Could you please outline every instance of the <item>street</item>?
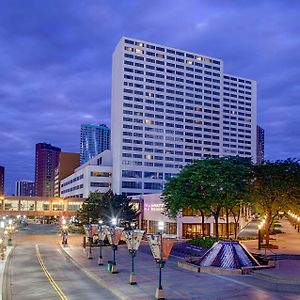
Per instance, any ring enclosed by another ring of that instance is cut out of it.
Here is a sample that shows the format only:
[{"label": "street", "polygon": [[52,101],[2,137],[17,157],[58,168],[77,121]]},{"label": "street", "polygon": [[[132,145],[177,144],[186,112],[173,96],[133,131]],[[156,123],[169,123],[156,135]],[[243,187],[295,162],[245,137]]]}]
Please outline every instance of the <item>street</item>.
[{"label": "street", "polygon": [[[81,245],[82,237],[78,235],[70,235],[68,244],[64,249],[59,245],[61,239],[56,225],[29,224],[28,230],[19,230],[13,237],[14,248],[9,256],[4,273],[2,294],[4,300],[32,300],[43,299],[76,300],[89,299],[93,300],[130,299],[152,299],[157,285],[157,269],[147,244],[143,242],[136,258],[136,271],[138,278],[138,283],[135,287],[128,284],[128,279],[130,267],[130,261],[126,245],[120,245],[117,252],[117,261],[119,273],[115,275],[107,272],[107,265],[99,267],[97,263],[99,248],[93,249],[93,259],[89,260]],[[234,276],[226,276],[215,274],[195,273],[177,267],[178,258],[173,256],[169,258],[163,272],[163,286],[167,299],[287,299],[300,299],[298,289],[295,284],[286,283],[282,284],[270,281],[256,273],[252,275]],[[292,276],[296,280],[296,273],[290,274],[282,273],[281,267],[270,271],[273,276],[277,275]],[[111,247],[105,247],[103,252],[105,261],[111,258]]]},{"label": "street", "polygon": [[3,293],[3,299],[7,300],[64,299],[74,300],[86,298],[93,299],[117,299],[113,294],[93,280],[86,276],[86,274],[76,267],[60,247],[58,244],[59,240],[58,233],[56,225],[39,225],[31,224],[27,231],[21,230],[15,235],[13,240],[15,247],[9,258],[4,276]]}]

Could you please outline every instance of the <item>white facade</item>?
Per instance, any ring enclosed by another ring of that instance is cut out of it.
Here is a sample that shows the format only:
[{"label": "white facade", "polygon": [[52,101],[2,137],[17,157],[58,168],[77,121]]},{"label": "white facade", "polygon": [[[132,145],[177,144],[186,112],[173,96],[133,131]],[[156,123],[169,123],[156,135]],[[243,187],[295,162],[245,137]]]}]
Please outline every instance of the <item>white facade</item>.
[{"label": "white facade", "polygon": [[60,197],[64,198],[73,197],[80,197],[87,198],[91,192],[97,191],[103,193],[107,192],[111,188],[112,180],[112,159],[110,150],[105,150],[86,163],[77,168],[74,173],[61,181],[61,188]]},{"label": "white facade", "polygon": [[117,45],[113,55],[112,96],[112,109],[111,113],[112,135],[113,181],[112,185],[114,193],[141,194],[156,193],[162,191],[165,180],[179,172],[183,166],[195,159],[199,159],[207,157],[218,157],[228,155],[239,155],[243,157],[251,157],[256,162],[256,81],[224,74],[222,60],[147,42],[123,37]]}]

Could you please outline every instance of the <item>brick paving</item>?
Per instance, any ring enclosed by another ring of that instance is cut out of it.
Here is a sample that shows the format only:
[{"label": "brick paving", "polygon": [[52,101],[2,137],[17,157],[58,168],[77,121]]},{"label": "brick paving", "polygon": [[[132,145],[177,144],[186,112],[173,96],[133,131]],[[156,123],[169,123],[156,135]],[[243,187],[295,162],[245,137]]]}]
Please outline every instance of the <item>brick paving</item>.
[{"label": "brick paving", "polygon": [[[264,282],[264,279],[258,279],[250,275],[236,276],[238,275],[226,276],[200,273],[196,273],[176,267],[177,258],[171,257],[168,261],[162,273],[163,287],[166,299],[300,299],[296,291],[290,293],[286,292],[282,292],[267,281],[262,285],[258,283]],[[63,248],[74,261],[91,277],[110,290],[121,299],[140,299],[144,300],[153,299],[157,285],[158,275],[158,269],[151,255],[145,251],[138,252],[136,259],[136,271],[138,284],[132,287],[128,282],[130,271],[131,263],[129,254],[125,245],[119,246],[116,256],[119,274],[112,274],[107,271],[107,266],[98,266],[97,261],[99,250],[97,247],[93,248],[93,255],[94,259],[89,260],[81,245],[81,237],[77,236],[70,236],[68,246]],[[104,247],[104,263],[111,259],[111,247]],[[141,247],[148,247],[145,243]]]}]

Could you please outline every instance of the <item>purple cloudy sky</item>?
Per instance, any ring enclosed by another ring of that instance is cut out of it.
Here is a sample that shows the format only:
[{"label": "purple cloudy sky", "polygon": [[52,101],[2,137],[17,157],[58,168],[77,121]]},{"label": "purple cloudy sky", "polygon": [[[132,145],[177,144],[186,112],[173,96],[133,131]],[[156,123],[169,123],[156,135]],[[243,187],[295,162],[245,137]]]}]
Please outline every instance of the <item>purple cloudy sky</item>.
[{"label": "purple cloudy sky", "polygon": [[300,106],[299,101],[300,81],[300,1],[296,0],[243,1],[157,0],[86,1],[52,0],[11,0],[0,2],[0,100],[1,107],[0,129],[0,164],[6,166],[6,194],[14,193],[14,184],[17,179],[34,179],[34,158],[35,144],[39,142],[47,142],[60,147],[65,151],[79,151],[80,123],[110,123],[111,71],[111,55],[120,37],[124,35],[151,41],[223,59],[226,72],[257,80],[258,90],[258,122],[266,131],[266,158],[272,160],[290,157],[300,157],[300,128],[299,124]]}]

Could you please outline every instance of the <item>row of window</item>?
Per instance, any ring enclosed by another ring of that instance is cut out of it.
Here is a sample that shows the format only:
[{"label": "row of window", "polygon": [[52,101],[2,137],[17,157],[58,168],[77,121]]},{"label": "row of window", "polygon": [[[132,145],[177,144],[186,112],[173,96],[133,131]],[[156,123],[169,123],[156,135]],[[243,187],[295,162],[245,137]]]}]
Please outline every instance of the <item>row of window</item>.
[{"label": "row of window", "polygon": [[105,182],[91,182],[90,185],[92,187],[110,187],[111,185],[111,183]]},{"label": "row of window", "polygon": [[[164,85],[174,87],[174,84],[170,82],[167,82],[159,80],[156,79],[156,80],[150,78],[146,78],[138,76],[135,75],[135,76],[129,74],[125,74],[124,77],[124,79],[134,80],[140,82],[144,82],[159,85]],[[187,84],[192,85],[202,86],[204,84],[205,86],[205,82],[195,81],[190,79],[186,79],[184,80],[180,78],[179,78],[169,77],[171,78],[166,78],[172,81],[176,80],[176,81]],[[215,78],[205,77],[195,75],[195,78],[201,80],[207,81],[219,84],[220,82],[220,80]],[[134,73],[130,71],[129,71],[129,73]]]},{"label": "row of window", "polygon": [[[200,64],[199,63],[195,64],[197,67],[201,67],[202,69],[192,67],[183,65],[180,65],[168,62],[167,61],[166,65],[164,61],[155,60],[150,58],[146,58],[146,62],[152,63],[156,65],[157,66],[142,63],[125,59],[124,62],[125,65],[145,69],[152,70],[156,70],[160,72],[165,72],[170,73],[177,74],[176,68],[178,70],[184,70],[199,73],[203,73],[207,74],[204,69],[208,69],[216,71],[220,71],[220,67],[212,67],[208,65],[204,65]],[[126,58],[132,58],[133,60],[133,55],[125,55]],[[174,69],[172,69],[161,67],[165,65]],[[142,57],[137,60],[143,60]],[[189,65],[193,65],[194,64],[187,64]]]},{"label": "row of window", "polygon": [[125,178],[142,178],[142,175],[144,178],[151,179],[163,179],[167,180],[177,175],[175,173],[171,173],[153,172],[147,172],[128,170],[122,170],[122,177]]},{"label": "row of window", "polygon": [[[144,189],[153,190],[162,190],[163,188],[163,183],[153,182],[144,182]],[[142,182],[136,182],[126,181],[122,181],[122,188],[138,189],[142,189]]]},{"label": "row of window", "polygon": [[[203,92],[203,90],[199,88],[193,87],[195,86],[194,81],[188,80],[186,80],[186,82],[182,84],[167,82],[166,81],[166,86],[178,89],[185,89],[190,91]],[[136,83],[125,81],[124,82],[124,86],[132,87],[140,89],[145,89],[153,91],[165,92],[165,88],[159,87],[152,85],[144,85],[140,83]],[[213,89],[220,90],[220,86],[199,82],[201,83],[196,85],[199,86],[203,86],[207,88]]]},{"label": "row of window", "polygon": [[224,75],[224,79],[231,80],[237,82],[245,83],[247,84],[251,84],[251,81],[246,80],[239,78],[226,75]]},{"label": "row of window", "polygon": [[[129,103],[126,101],[133,101],[139,103],[145,103],[154,104],[158,106],[162,106],[164,105],[169,107],[173,107],[183,109],[199,111],[202,111],[202,108],[197,105],[202,106],[220,108],[220,105],[215,103],[204,102],[197,100],[186,99],[175,97],[177,98],[173,97],[166,96],[166,100],[172,100],[181,103],[185,103],[190,105],[183,106],[183,104],[179,104],[171,102],[168,102],[160,100],[146,98],[146,99],[138,97],[134,97],[126,95],[124,95],[123,98],[125,100],[124,103]],[[221,101],[219,100],[220,99],[203,96],[202,99],[211,101],[212,100],[217,102]],[[140,108],[137,103],[133,105],[138,105],[133,107],[137,108]],[[189,104],[193,104],[198,106],[193,106],[192,106]]]},{"label": "row of window", "polygon": [[84,178],[84,174],[82,174],[76,177],[61,184],[61,187],[63,187],[77,181],[82,179]]},{"label": "row of window", "polygon": [[146,43],[146,45],[142,42],[125,39],[125,44],[138,46],[139,47],[144,47],[147,49],[155,50],[159,52],[165,52],[169,54],[174,54],[182,57],[186,56],[187,58],[194,59],[198,61],[202,61],[219,65],[222,63],[219,60],[213,59],[196,54],[188,53],[178,50],[171,49],[160,46],[155,45]]},{"label": "row of window", "polygon": [[63,194],[74,191],[80,189],[84,188],[83,187],[83,184],[79,184],[81,185],[77,185],[67,189],[62,190],[61,193],[62,194]]},{"label": "row of window", "polygon": [[[161,78],[173,81],[184,82],[182,78],[153,72],[136,69],[125,67],[124,68],[124,72],[131,73],[139,74],[148,76],[153,77]],[[191,73],[183,72],[179,71],[175,71],[175,73],[171,72],[166,72],[168,73],[175,74],[179,76],[184,77],[193,78],[208,81],[212,81],[212,78],[206,77],[205,77]],[[199,69],[198,73],[204,74],[210,76],[220,77],[220,74],[215,72],[207,71],[201,72],[203,71]]]}]

